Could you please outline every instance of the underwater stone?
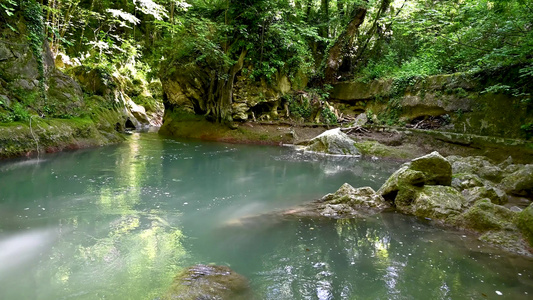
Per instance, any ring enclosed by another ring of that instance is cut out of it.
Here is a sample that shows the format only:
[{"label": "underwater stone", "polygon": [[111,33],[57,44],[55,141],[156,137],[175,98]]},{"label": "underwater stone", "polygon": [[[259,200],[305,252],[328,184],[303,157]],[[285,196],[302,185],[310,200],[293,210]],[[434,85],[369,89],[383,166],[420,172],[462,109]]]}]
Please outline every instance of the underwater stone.
[{"label": "underwater stone", "polygon": [[512,222],[515,215],[515,213],[505,207],[492,203],[490,199],[482,199],[475,202],[473,206],[463,213],[455,220],[456,224],[464,228],[476,230],[480,232],[484,232],[492,230],[507,230],[512,231],[516,229]]},{"label": "underwater stone", "polygon": [[205,265],[197,265],[188,268],[176,276],[170,291],[161,299],[170,299],[193,300],[201,299],[206,300],[230,300],[237,299],[241,300],[250,299],[250,292],[248,280],[244,277],[225,266]]}]

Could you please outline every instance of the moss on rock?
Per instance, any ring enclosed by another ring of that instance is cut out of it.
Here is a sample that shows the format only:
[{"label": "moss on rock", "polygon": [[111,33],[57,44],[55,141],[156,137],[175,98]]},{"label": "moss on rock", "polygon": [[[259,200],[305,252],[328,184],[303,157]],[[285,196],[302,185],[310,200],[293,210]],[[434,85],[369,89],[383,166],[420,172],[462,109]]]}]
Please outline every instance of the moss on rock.
[{"label": "moss on rock", "polygon": [[355,147],[359,149],[359,150],[363,156],[374,156],[382,158],[403,159],[409,159],[414,158],[412,152],[401,148],[384,145],[376,141],[364,141],[355,143]]},{"label": "moss on rock", "polygon": [[533,196],[533,165],[525,165],[520,167],[517,171],[507,176],[502,180],[500,185],[501,189],[510,194],[522,196]]},{"label": "moss on rock", "polygon": [[402,209],[404,211],[411,212],[415,215],[421,217],[444,220],[449,217],[459,214],[462,210],[466,203],[466,201],[462,195],[456,190],[449,186],[438,186],[426,185],[415,194],[415,197],[411,205]]},{"label": "moss on rock", "polygon": [[490,199],[482,199],[474,203],[474,205],[455,219],[454,223],[466,229],[472,229],[481,232],[485,232],[493,230],[503,230],[516,231],[516,228],[513,223],[513,220],[516,215],[516,213],[502,206],[492,203]]},{"label": "moss on rock", "polygon": [[426,178],[426,184],[435,185],[441,185],[450,186],[452,179],[452,168],[449,162],[436,151],[426,155],[413,160],[412,159],[410,169],[423,172]]},{"label": "moss on rock", "polygon": [[519,213],[516,219],[516,222],[517,226],[527,240],[530,246],[533,247],[533,204],[530,204],[528,207]]}]

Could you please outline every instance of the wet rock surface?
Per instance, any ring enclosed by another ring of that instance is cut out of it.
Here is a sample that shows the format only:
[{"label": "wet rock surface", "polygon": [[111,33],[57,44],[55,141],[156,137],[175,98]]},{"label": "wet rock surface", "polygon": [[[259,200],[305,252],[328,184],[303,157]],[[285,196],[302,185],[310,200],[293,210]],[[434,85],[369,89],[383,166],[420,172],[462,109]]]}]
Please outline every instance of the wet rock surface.
[{"label": "wet rock surface", "polygon": [[191,300],[230,300],[234,299],[238,300],[253,299],[249,286],[249,283],[247,279],[226,266],[204,265],[199,264],[188,268],[176,276],[170,290],[162,299],[168,300],[172,299]]},{"label": "wet rock surface", "polygon": [[[437,151],[406,163],[393,173],[377,192],[367,188],[356,189],[347,184],[343,185],[336,193],[327,195],[313,206],[316,215],[336,218],[362,216],[383,211],[386,207],[393,207],[402,213],[436,221],[442,224],[477,233],[480,240],[508,251],[528,256],[532,256],[533,236],[533,205],[530,200],[532,165],[514,165],[511,158],[498,165],[483,157],[464,157],[452,156],[444,159]],[[302,211],[294,210],[294,215],[302,215]],[[363,195],[363,201],[356,200]],[[306,215],[312,215],[307,208]]]},{"label": "wet rock surface", "polygon": [[347,135],[340,130],[340,128],[329,130],[312,139],[309,146],[304,149],[310,151],[327,154],[338,155],[345,155],[358,156],[361,154],[357,147],[355,146],[355,142]]}]

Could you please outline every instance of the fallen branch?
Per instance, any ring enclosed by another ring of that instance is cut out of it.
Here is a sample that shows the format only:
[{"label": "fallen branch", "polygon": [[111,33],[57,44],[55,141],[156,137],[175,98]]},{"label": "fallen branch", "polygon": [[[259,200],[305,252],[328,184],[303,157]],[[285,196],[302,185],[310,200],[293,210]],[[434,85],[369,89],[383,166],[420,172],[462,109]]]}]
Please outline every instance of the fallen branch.
[{"label": "fallen branch", "polygon": [[361,133],[370,133],[370,131],[369,130],[364,128],[361,126],[353,126],[355,127],[343,128],[339,129],[347,134],[350,134],[354,132]]}]

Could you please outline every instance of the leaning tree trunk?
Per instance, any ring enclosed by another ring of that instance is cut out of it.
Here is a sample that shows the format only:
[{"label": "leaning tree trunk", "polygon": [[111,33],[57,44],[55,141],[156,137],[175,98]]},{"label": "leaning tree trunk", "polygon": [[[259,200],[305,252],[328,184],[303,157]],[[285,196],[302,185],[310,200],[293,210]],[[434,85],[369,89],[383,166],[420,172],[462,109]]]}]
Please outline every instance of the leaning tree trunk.
[{"label": "leaning tree trunk", "polygon": [[354,10],[352,19],[343,32],[339,36],[332,47],[330,49],[327,55],[325,67],[324,72],[326,82],[334,82],[338,71],[342,64],[348,49],[365,18],[367,11],[366,7],[359,7]]},{"label": "leaning tree trunk", "polygon": [[[247,51],[243,49],[238,60],[228,71],[217,71],[213,70],[211,73],[211,81],[208,94],[207,109],[207,115],[213,117],[218,122],[224,123],[232,121],[232,114],[233,90],[236,74],[243,68],[245,55],[246,56]],[[218,75],[224,73],[222,77]]]}]

